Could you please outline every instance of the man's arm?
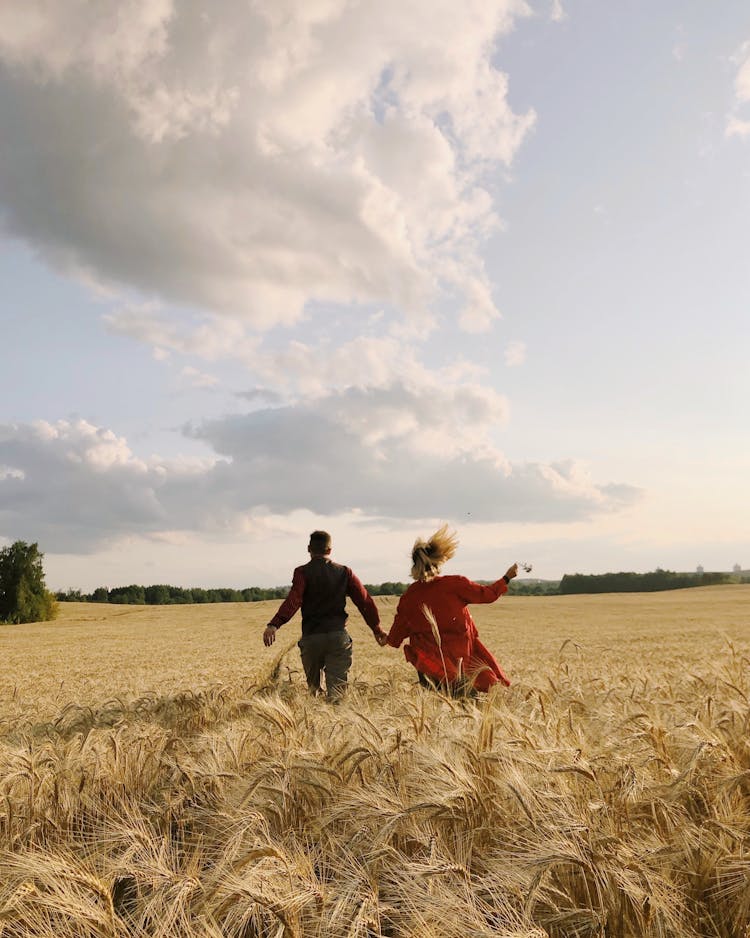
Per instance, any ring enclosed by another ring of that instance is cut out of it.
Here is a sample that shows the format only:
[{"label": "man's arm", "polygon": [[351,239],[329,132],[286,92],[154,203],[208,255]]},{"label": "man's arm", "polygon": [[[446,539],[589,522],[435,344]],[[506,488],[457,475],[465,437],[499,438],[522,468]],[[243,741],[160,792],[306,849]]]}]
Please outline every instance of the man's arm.
[{"label": "man's arm", "polygon": [[348,579],[347,584],[347,595],[355,604],[373,633],[379,644],[385,644],[386,635],[380,626],[380,619],[378,610],[373,600],[359,579],[351,569],[347,568]]},{"label": "man's arm", "polygon": [[292,585],[288,594],[276,613],[267,626],[263,634],[264,645],[270,646],[275,640],[276,630],[291,619],[301,606],[304,593],[305,583],[304,575],[301,568],[296,568],[293,575]]}]

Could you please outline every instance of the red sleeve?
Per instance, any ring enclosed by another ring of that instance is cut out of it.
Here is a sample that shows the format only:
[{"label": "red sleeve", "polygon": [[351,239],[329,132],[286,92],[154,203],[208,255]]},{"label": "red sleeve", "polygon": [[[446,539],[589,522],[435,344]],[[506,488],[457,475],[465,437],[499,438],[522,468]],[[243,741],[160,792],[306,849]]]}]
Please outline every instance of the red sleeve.
[{"label": "red sleeve", "polygon": [[368,626],[374,631],[379,626],[380,620],[378,611],[372,598],[356,575],[347,567],[348,578],[347,587],[347,595],[355,604],[359,610]]},{"label": "red sleeve", "polygon": [[403,607],[405,593],[399,601],[393,623],[387,638],[387,643],[394,648],[398,648],[401,644],[410,634],[409,621]]},{"label": "red sleeve", "polygon": [[487,586],[476,583],[464,577],[458,577],[459,583],[457,593],[461,599],[468,604],[474,604],[491,603],[495,601],[508,590],[508,585],[503,577],[492,584]]},{"label": "red sleeve", "polygon": [[286,598],[282,603],[276,614],[268,624],[268,626],[278,628],[290,620],[299,609],[302,603],[305,586],[305,579],[301,568],[295,568],[293,575],[292,586]]}]

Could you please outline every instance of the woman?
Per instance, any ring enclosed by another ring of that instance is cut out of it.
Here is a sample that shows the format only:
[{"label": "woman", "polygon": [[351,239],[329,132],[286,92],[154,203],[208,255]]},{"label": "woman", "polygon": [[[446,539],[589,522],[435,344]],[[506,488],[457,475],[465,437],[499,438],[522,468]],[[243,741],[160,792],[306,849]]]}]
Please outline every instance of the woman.
[{"label": "woman", "polygon": [[492,603],[507,591],[510,580],[517,575],[517,564],[512,565],[501,579],[489,586],[483,586],[461,576],[440,576],[441,565],[453,556],[458,546],[458,538],[444,525],[426,542],[418,538],[413,547],[411,576],[415,581],[401,597],[387,643],[396,649],[408,638],[404,651],[405,657],[417,669],[422,685],[435,684],[453,692],[462,692],[466,687],[485,692],[498,681],[508,687],[510,682],[495,658],[479,639],[477,629],[467,608],[470,603]]}]

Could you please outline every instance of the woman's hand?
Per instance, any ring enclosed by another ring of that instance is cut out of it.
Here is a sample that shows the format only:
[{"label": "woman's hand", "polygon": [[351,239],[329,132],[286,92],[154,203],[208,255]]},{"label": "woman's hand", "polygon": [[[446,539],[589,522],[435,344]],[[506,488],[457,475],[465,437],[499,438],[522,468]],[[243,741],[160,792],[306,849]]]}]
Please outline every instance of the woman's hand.
[{"label": "woman's hand", "polygon": [[386,632],[379,626],[378,629],[374,633],[375,638],[377,642],[381,647],[386,645],[388,636]]},{"label": "woman's hand", "polygon": [[505,575],[506,580],[510,580],[516,577],[518,573],[518,564],[514,563],[508,570]]}]

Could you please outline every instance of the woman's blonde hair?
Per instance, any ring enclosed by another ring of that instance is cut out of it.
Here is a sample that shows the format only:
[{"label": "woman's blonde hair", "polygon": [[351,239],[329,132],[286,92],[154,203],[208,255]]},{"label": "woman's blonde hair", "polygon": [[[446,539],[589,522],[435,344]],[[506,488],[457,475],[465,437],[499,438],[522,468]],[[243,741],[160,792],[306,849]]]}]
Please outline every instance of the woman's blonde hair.
[{"label": "woman's blonde hair", "polygon": [[447,523],[437,530],[427,542],[419,538],[415,541],[412,551],[412,561],[411,576],[414,580],[425,581],[437,576],[443,563],[453,557],[458,547],[459,541],[455,532],[449,532]]}]

